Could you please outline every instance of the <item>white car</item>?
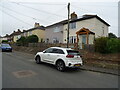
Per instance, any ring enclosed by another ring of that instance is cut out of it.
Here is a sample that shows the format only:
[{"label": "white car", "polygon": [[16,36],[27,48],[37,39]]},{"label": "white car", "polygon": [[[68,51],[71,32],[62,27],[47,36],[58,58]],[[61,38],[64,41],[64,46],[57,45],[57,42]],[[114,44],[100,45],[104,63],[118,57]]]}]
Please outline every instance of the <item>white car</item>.
[{"label": "white car", "polygon": [[49,63],[55,65],[56,65],[57,70],[62,71],[64,71],[66,67],[80,68],[79,67],[83,65],[82,59],[78,51],[76,51],[70,48],[66,48],[56,47],[53,47],[49,48],[45,50],[42,52],[38,52],[35,56],[35,60],[37,64],[40,64],[42,62]]}]

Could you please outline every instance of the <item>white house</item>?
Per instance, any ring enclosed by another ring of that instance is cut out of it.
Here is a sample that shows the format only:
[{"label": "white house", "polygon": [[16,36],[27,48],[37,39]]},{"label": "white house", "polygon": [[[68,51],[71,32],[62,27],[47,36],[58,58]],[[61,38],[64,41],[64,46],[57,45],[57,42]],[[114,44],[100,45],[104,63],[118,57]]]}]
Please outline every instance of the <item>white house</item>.
[{"label": "white house", "polygon": [[[93,44],[94,39],[98,37],[107,37],[108,35],[108,28],[110,25],[98,16],[96,15],[84,15],[80,18],[77,18],[77,15],[75,13],[75,12],[71,14],[70,26],[69,33],[69,39],[70,41],[68,42],[72,43],[76,43],[77,41],[78,45],[85,43],[83,44]],[[67,43],[67,35],[68,23],[64,23],[63,38],[63,43]]]}]

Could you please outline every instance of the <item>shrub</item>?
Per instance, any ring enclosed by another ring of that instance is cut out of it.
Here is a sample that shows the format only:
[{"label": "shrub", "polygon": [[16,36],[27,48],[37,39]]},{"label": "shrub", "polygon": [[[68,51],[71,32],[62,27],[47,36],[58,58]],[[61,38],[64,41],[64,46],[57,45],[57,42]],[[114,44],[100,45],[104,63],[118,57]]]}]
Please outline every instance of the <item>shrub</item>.
[{"label": "shrub", "polygon": [[110,38],[117,38],[117,36],[115,34],[111,33],[109,33],[108,36]]},{"label": "shrub", "polygon": [[19,46],[21,46],[22,44],[22,46],[26,45],[26,37],[23,37],[23,36],[19,39],[18,39],[16,44]]},{"label": "shrub", "polygon": [[108,38],[106,37],[103,37],[95,39],[94,43],[95,49],[96,52],[105,53],[107,53],[107,47],[106,49],[107,45]]},{"label": "shrub", "polygon": [[2,43],[8,43],[8,40],[2,40]]},{"label": "shrub", "polygon": [[26,43],[37,43],[39,39],[37,35],[30,35],[32,36],[28,36],[26,41],[28,42]]},{"label": "shrub", "polygon": [[103,37],[95,39],[94,46],[95,46],[95,50],[96,52],[105,53],[115,53],[120,52],[120,40],[116,38],[112,38]]},{"label": "shrub", "polygon": [[114,53],[119,52],[119,44],[120,44],[118,39],[112,38],[108,40],[107,43],[107,52],[110,53]]}]

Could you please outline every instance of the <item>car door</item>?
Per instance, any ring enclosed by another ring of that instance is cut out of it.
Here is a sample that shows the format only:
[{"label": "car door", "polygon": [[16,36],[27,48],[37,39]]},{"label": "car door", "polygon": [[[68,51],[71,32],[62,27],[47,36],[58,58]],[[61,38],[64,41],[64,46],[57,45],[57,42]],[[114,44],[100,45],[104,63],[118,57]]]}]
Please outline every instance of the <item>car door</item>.
[{"label": "car door", "polygon": [[51,56],[50,59],[53,63],[55,61],[60,57],[62,57],[60,56],[64,54],[64,53],[61,49],[57,49],[55,47],[50,55]]},{"label": "car door", "polygon": [[48,49],[43,52],[42,59],[44,62],[53,63],[52,59],[51,61],[51,56],[53,52],[53,48],[50,48]]}]

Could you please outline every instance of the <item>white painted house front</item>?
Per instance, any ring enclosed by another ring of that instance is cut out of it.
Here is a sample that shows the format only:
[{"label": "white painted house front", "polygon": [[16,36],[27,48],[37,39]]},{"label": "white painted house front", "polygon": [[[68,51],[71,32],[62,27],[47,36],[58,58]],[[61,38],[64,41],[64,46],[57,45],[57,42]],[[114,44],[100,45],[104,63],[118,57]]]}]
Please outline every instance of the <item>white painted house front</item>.
[{"label": "white painted house front", "polygon": [[[74,17],[73,21],[71,18],[70,22],[69,37],[69,42],[72,43],[76,43],[76,41],[79,45],[84,43],[85,44],[93,44],[94,39],[100,37],[107,37],[108,35],[108,27],[111,26],[102,19],[96,15],[83,15],[83,17],[79,18],[76,17],[76,20]],[[66,23],[64,24],[63,37],[63,43],[67,43],[67,32],[68,24]]]}]

